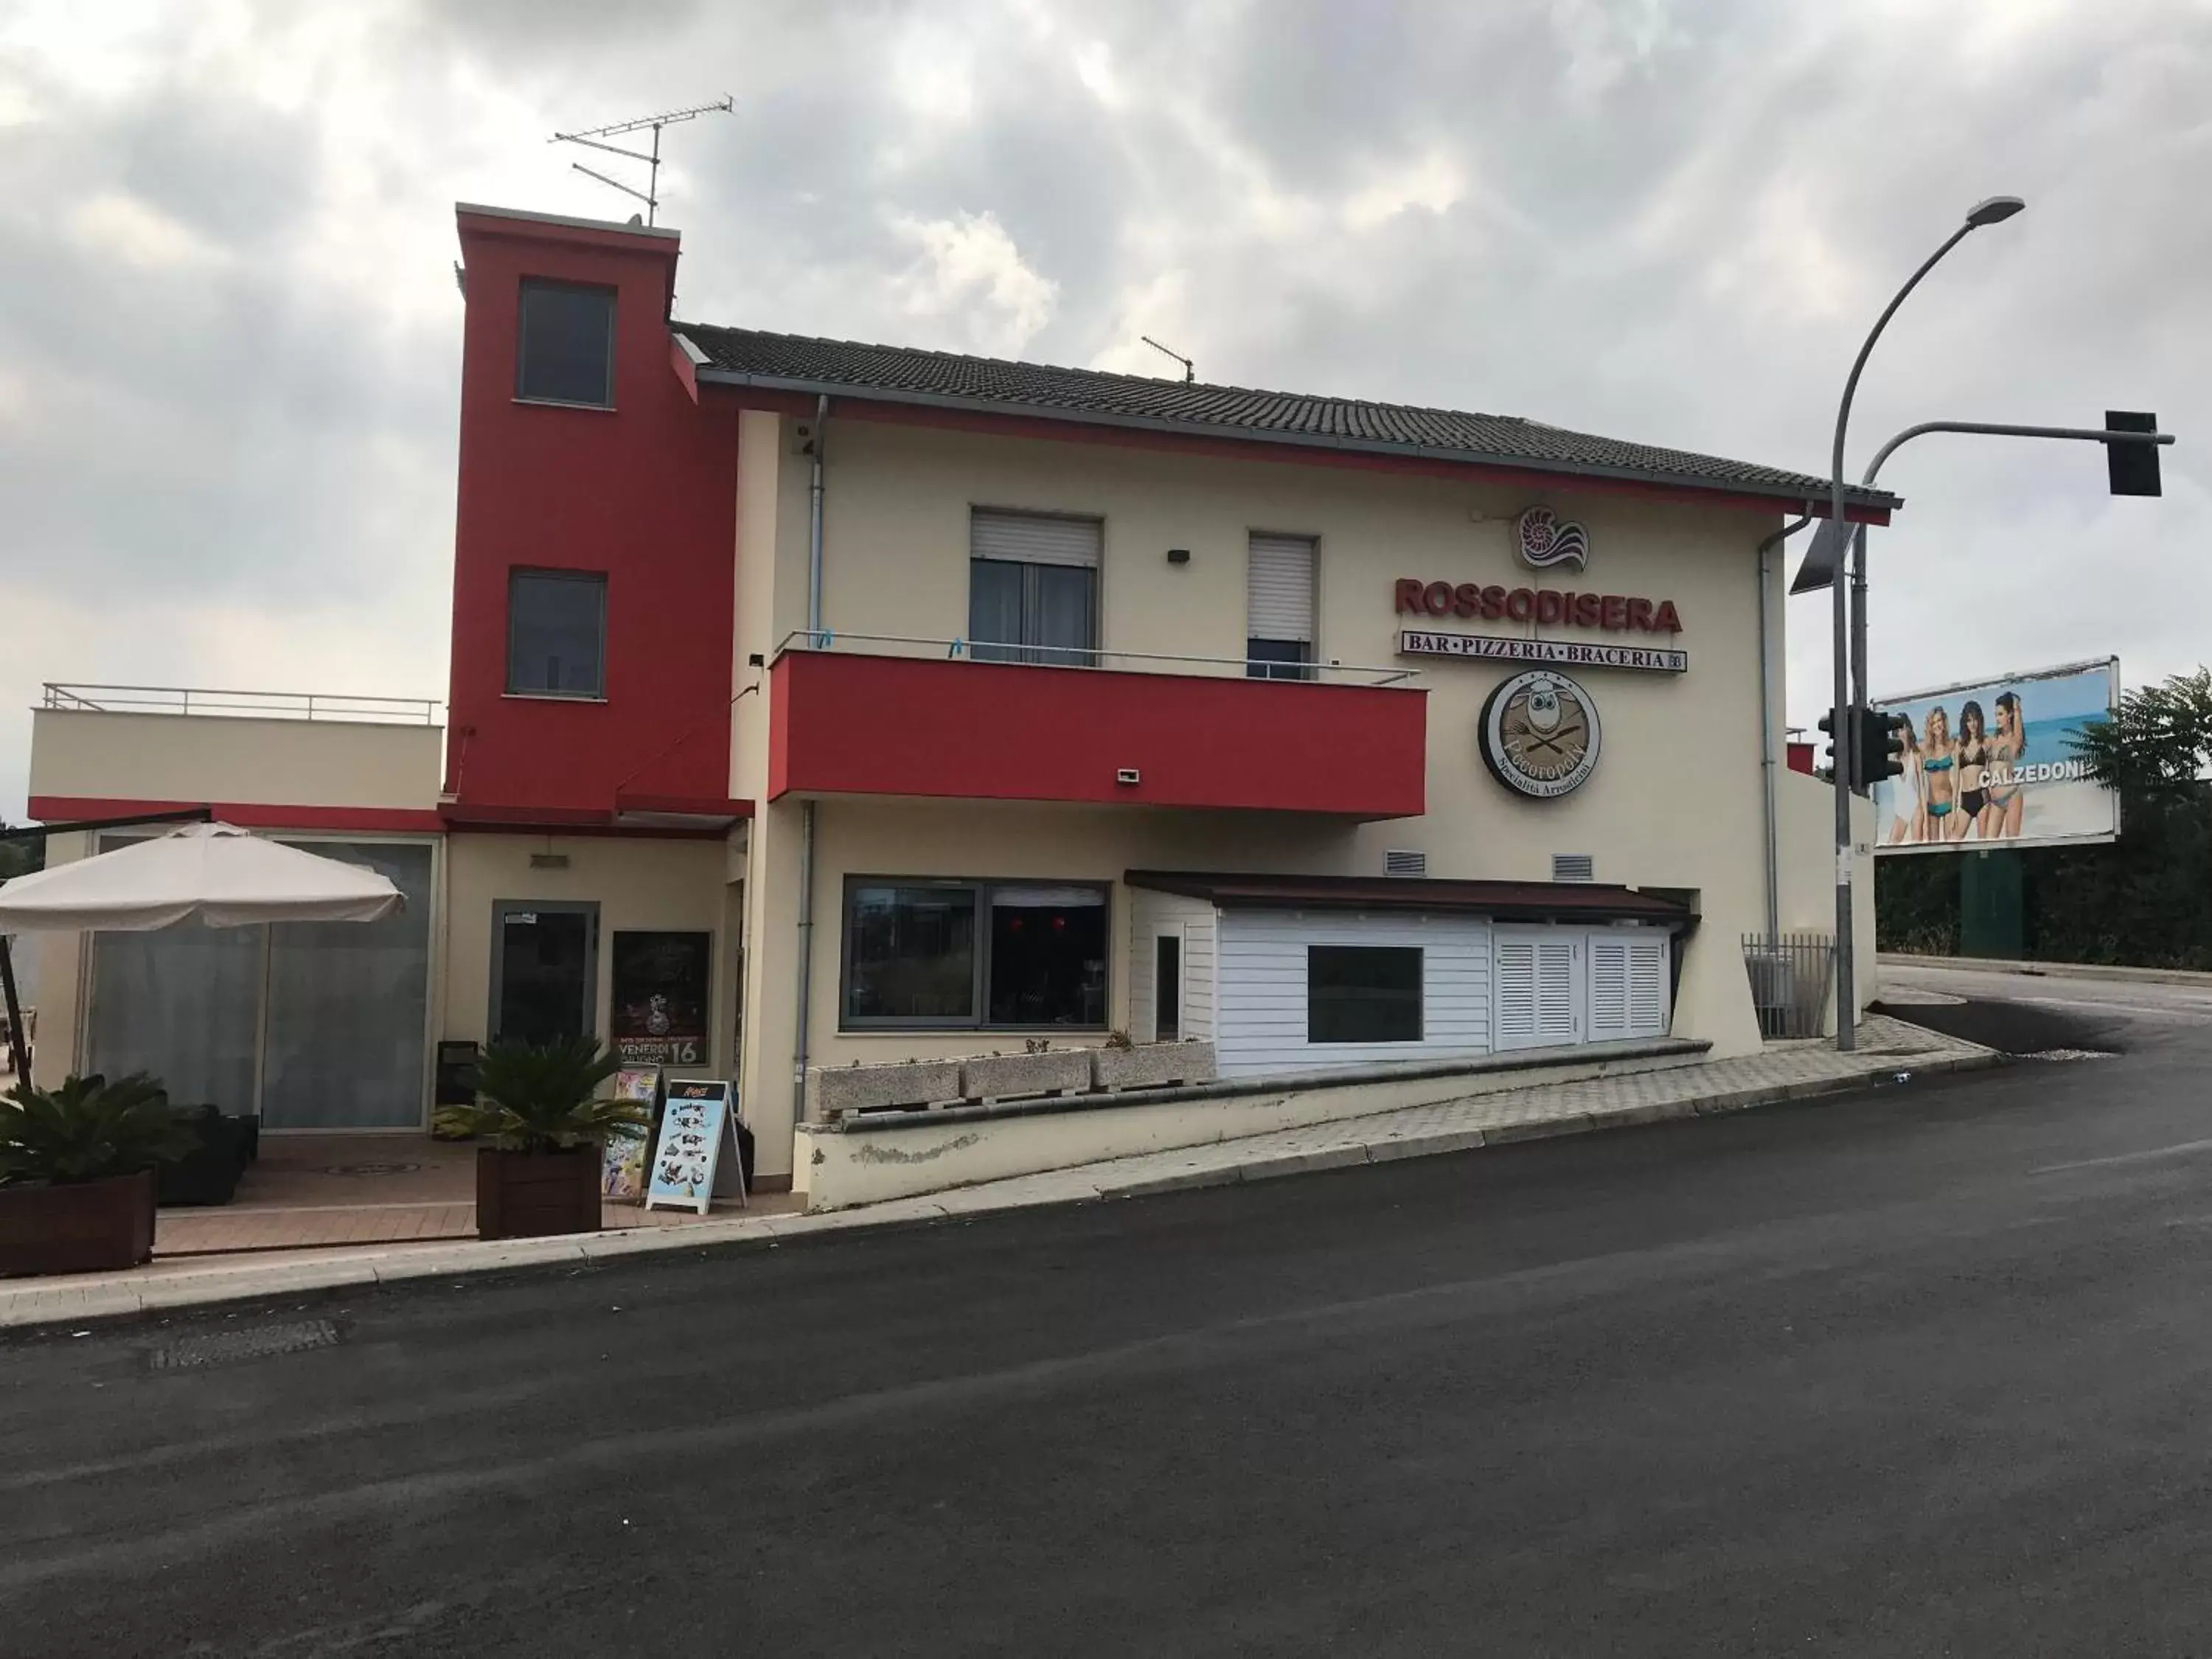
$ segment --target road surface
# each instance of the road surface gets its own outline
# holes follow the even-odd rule
[[[1953,992],[2057,998],[2063,1034],[2124,1052],[1899,1085],[1835,1102],[1291,1180],[731,1255],[645,1259],[617,1269],[459,1283],[0,1343],[0,1651],[27,1656],[986,1655],[2197,1655],[2212,1643],[2212,1002],[2166,988],[1948,979]]]

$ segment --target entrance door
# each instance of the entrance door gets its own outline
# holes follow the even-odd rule
[[[544,1045],[596,1032],[596,957],[599,928],[598,905],[569,902],[499,901],[494,906],[490,1040]]]

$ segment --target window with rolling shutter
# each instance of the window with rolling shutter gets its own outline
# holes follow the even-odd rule
[[[976,659],[1082,665],[1093,662],[1097,647],[1097,574],[1103,526],[1095,519],[978,509],[971,510],[969,651]]]
[[[1248,552],[1248,675],[1255,678],[1313,678],[1316,542],[1314,538],[1255,533],[1249,536]]]

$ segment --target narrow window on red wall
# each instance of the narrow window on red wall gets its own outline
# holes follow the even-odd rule
[[[507,690],[514,695],[599,699],[605,696],[605,575],[598,573],[515,570],[510,573]]]
[[[521,284],[516,395],[524,400],[611,408],[614,327],[616,297],[611,289],[526,280]]]

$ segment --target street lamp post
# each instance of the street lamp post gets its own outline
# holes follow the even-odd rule
[[[1855,1048],[1856,1006],[1853,941],[1853,859],[1850,815],[1852,765],[1850,761],[1850,592],[1839,564],[1832,597],[1833,644],[1833,704],[1836,718],[1834,806],[1836,921],[1835,972],[1838,1048],[1843,1051]],[[1844,450],[1850,412],[1857,385],[1870,353],[1892,317],[1916,287],[1949,252],[1975,229],[2002,222],[2021,210],[2025,203],[2017,197],[1993,197],[1976,204],[1953,234],[1911,276],[1881,313],[1857,354],[1848,377],[1837,416],[1832,453],[1831,516],[1840,553],[1845,519]]]

